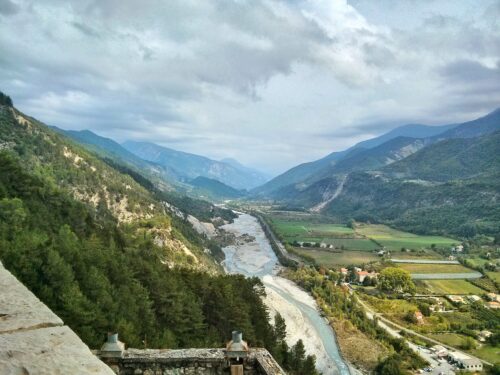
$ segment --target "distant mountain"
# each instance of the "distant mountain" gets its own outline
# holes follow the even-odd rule
[[[492,174],[499,170],[500,162],[500,130],[495,133],[476,138],[461,138],[447,139],[437,143],[432,144],[418,152],[411,155],[406,158],[385,167],[382,171],[386,174],[396,178],[417,179],[442,182],[457,179],[476,178],[483,175]]]
[[[243,197],[245,194],[243,191],[235,189],[217,180],[201,176],[199,176],[189,182],[190,185],[194,187],[197,191],[198,195],[202,196],[205,195],[209,198],[214,199],[231,199]]]
[[[262,196],[273,199],[290,208],[305,209],[334,216],[340,220],[352,219],[388,223],[414,232],[445,233],[467,236],[477,232],[493,234],[500,230],[500,189],[500,110],[476,120],[456,125],[448,125],[435,132],[422,127],[404,127],[395,132],[382,144],[378,140],[353,147],[341,153],[334,153],[319,161],[299,166],[265,184],[270,190],[259,188]],[[414,134],[424,131],[431,136],[423,138],[396,136],[407,130]],[[289,177],[308,176],[281,187],[276,181],[283,182],[283,176]]]
[[[238,168],[230,164],[210,159],[205,157],[160,146],[153,143],[128,141],[121,145],[126,149],[142,159],[158,164],[170,170],[174,170],[181,178],[182,182],[187,182],[199,176],[205,177],[217,180],[236,189],[251,189],[265,182],[266,178],[262,175],[258,175],[253,171]]]
[[[264,172],[257,170],[258,169],[248,167],[244,165],[237,160],[233,158],[225,158],[220,160],[220,162],[231,165],[232,166],[240,170],[245,171],[249,174],[254,176],[256,179],[260,180],[265,179],[266,181],[271,179],[273,177],[272,176]]]
[[[88,149],[96,153],[105,159],[110,159],[117,163],[122,163],[143,174],[144,174],[154,182],[158,183],[164,186],[167,185],[170,189],[174,188],[175,182],[181,177],[175,170],[142,159],[130,152],[118,143],[111,139],[100,136],[88,130],[77,131],[65,130],[55,127],[51,127],[56,131],[74,140]]]
[[[301,164],[272,179],[265,184],[253,190],[252,193],[258,196],[276,196],[276,190],[291,184],[299,184],[311,178],[322,171],[323,175],[327,174],[327,168],[334,166],[341,160],[352,157],[358,153],[364,153],[365,157],[369,158],[365,151],[381,145],[393,139],[401,137],[412,138],[426,138],[438,135],[454,128],[458,124],[439,126],[431,126],[416,124],[409,124],[394,129],[380,136],[364,141],[360,142],[349,148],[343,151],[331,153],[323,158],[315,161]],[[312,179],[317,181],[317,178]]]
[[[301,164],[278,176],[252,191],[253,196],[262,198],[268,197],[276,199],[286,198],[280,192],[293,190],[292,185],[301,190],[321,179],[337,174],[355,171],[376,169],[404,158],[424,147],[443,140],[453,138],[463,138],[476,137],[493,132],[500,129],[500,108],[483,117],[463,123],[439,126],[430,126],[415,124],[402,126],[375,138],[361,142],[344,151],[332,153],[323,158],[313,162]]]

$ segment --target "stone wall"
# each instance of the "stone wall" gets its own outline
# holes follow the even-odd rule
[[[73,331],[58,317],[9,272],[0,264],[0,374],[36,375],[73,374],[114,375],[113,371],[97,358]]]
[[[167,349],[163,350],[147,349],[143,350],[133,349],[124,350],[122,357],[110,358],[103,359],[118,375],[182,375],[219,375],[230,374],[230,363],[225,359],[225,349],[179,349],[173,350]],[[248,356],[245,360],[243,365],[244,369],[244,375],[286,375],[266,349],[250,349]]]
[[[75,374],[82,375],[90,374],[97,375],[189,375],[193,374],[208,375],[217,375],[230,374],[230,365],[226,358],[224,349],[191,349],[163,350],[147,349],[143,350],[131,349],[120,351],[116,357],[99,359],[68,326],[8,271],[0,264],[0,374],[33,375]],[[244,362],[244,375],[286,375],[266,349],[250,349],[248,356]]]

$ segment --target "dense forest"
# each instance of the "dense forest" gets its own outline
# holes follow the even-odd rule
[[[108,331],[117,331],[128,346],[141,348],[222,347],[229,338],[232,330],[241,330],[252,347],[266,347],[291,374],[316,374],[314,357],[306,356],[301,341],[289,348],[285,342],[286,326],[278,315],[276,329],[262,301],[264,287],[259,279],[221,273],[214,260],[201,250],[208,247],[216,258],[221,256],[220,246],[199,235],[185,219],[158,209],[162,202],[178,205],[187,213],[195,214],[204,219],[216,217],[230,220],[233,215],[208,203],[160,191],[139,176],[82,151],[32,118],[15,119],[15,109],[0,105],[0,259],[5,266],[59,316],[92,348],[100,347]],[[128,210],[138,215],[132,220],[120,220],[113,208],[128,197]],[[77,187],[79,192],[87,191],[101,198],[98,205],[74,198]],[[158,241],[158,233],[167,236],[174,248],[162,246]],[[188,246],[196,257],[187,255],[174,246]]]

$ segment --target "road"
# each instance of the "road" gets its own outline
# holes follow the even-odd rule
[[[385,318],[380,314],[376,313],[365,303],[358,298],[356,299],[363,307],[368,318],[373,319],[374,316],[377,317],[379,326],[381,327],[394,337],[404,338],[408,344],[413,350],[426,359],[434,366],[437,366],[442,363],[433,359],[431,361],[423,355],[425,353],[422,348],[412,343],[398,333],[399,331],[403,331],[409,334],[430,342],[436,345],[440,345],[452,351],[461,353],[470,357],[476,359],[489,366],[494,366],[489,362],[485,361],[470,354],[462,352],[455,348],[433,339],[412,330],[406,328]],[[351,292],[354,293],[354,292],[351,288]]]

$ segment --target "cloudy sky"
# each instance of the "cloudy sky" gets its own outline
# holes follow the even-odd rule
[[[67,129],[89,129],[119,141],[130,139],[149,141],[218,159],[228,156],[271,173],[278,173],[301,162],[315,159],[406,123],[442,124],[473,119],[500,106],[500,1],[479,0],[351,0],[202,0],[0,0],[0,89],[12,96],[17,107],[47,123]]]

